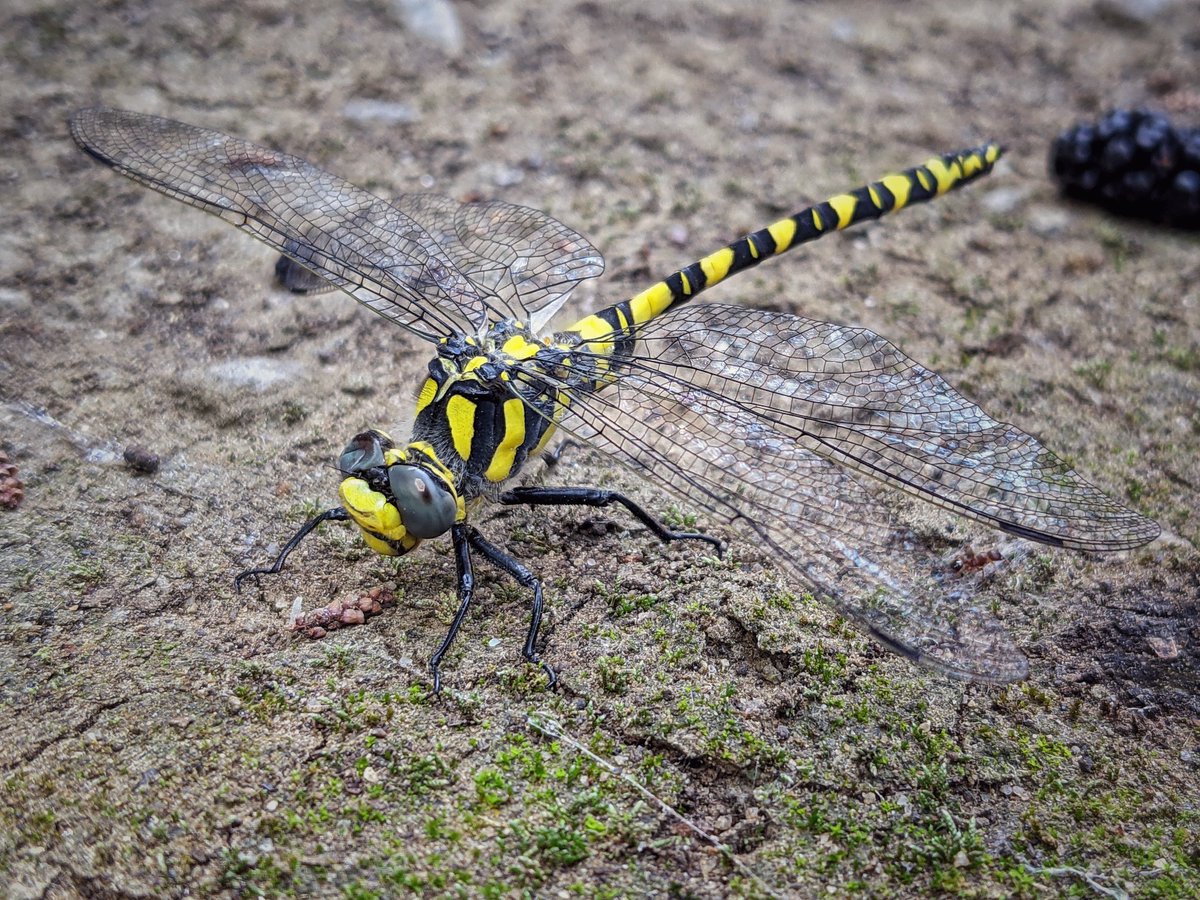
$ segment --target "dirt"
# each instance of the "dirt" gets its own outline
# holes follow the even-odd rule
[[[1015,895],[1193,896],[1200,891],[1200,557],[1200,403],[1200,246],[1196,238],[1061,201],[1045,170],[1049,143],[1059,130],[1115,106],[1156,105],[1196,124],[1200,23],[1188,2],[637,4],[454,3],[464,48],[457,58],[383,2],[121,3],[66,6],[9,0],[0,31],[0,440],[8,508],[0,509],[0,892],[10,897],[256,895],[620,896]],[[335,456],[350,435],[371,424],[403,432],[429,351],[336,292],[298,300],[272,285],[272,252],[218,221],[151,194],[86,159],[65,132],[70,111],[98,102],[205,124],[304,156],[381,194],[432,189],[458,198],[495,197],[544,209],[588,235],[607,257],[607,274],[575,292],[574,313],[617,299],[774,217],[934,154],[997,138],[1007,151],[995,174],[964,191],[797,252],[723,285],[713,298],[871,327],[933,367],[993,414],[1037,434],[1102,488],[1162,523],[1164,536],[1141,550],[1109,556],[1049,551],[981,531],[955,532],[950,545],[1031,658],[1028,681],[1001,689],[950,683],[879,649],[776,574],[762,551],[734,541],[727,559],[655,541],[618,512],[484,510],[479,527],[545,578],[548,610],[541,651],[560,673],[556,692],[518,656],[528,617],[526,594],[490,571],[443,672],[446,691],[433,698],[425,665],[454,615],[454,560],[445,541],[388,564],[334,522],[304,544],[281,576],[235,594],[234,574],[268,561],[306,516],[336,503]],[[547,481],[621,486],[650,509],[682,517],[694,512],[578,450]],[[315,641],[289,626],[289,615],[333,605],[368,610]]]

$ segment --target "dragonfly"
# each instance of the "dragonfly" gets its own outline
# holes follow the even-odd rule
[[[584,236],[541,211],[495,200],[468,202],[417,192],[385,200],[301,159],[196,125],[115,108],[87,108],[71,116],[70,133],[85,153],[138,183],[213,214],[280,251],[276,271],[293,290],[337,288],[434,349],[406,442],[373,427],[353,436],[338,458],[340,503],[305,522],[269,566],[241,573],[236,582],[280,571],[292,550],[322,522],[352,521],[371,550],[396,557],[449,533],[456,561],[458,606],[448,632],[429,662],[435,692],[441,688],[441,667],[476,593],[473,557],[481,557],[529,591],[531,613],[522,656],[557,678],[536,650],[545,601],[540,578],[471,524],[482,505],[618,507],[663,541],[691,541],[722,549],[725,542],[707,533],[675,531],[620,492],[589,487],[513,484],[556,435],[589,446],[678,497],[712,521],[764,547],[785,576],[892,651],[955,679],[1005,684],[1027,676],[1028,661],[994,613],[940,575],[929,550],[901,523],[883,487],[897,490],[1012,535],[1051,546],[1087,551],[1119,551],[1143,545],[1159,535],[1159,525],[1091,485],[1031,435],[986,413],[942,378],[872,331],[776,311],[693,300],[710,287],[806,242],[943,194],[990,173],[1003,150],[994,143],[938,156],[801,210],[712,252],[641,291],[554,331],[548,325],[578,283],[603,273],[603,256]]]

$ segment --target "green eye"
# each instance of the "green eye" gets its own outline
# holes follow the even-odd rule
[[[408,533],[420,539],[427,539],[439,536],[449,530],[457,516],[457,503],[455,497],[442,482],[420,467],[408,465],[393,465],[388,470],[388,481],[403,523]]]
[[[372,468],[385,465],[384,450],[393,448],[393,441],[386,435],[373,429],[358,434],[347,444],[338,459],[338,469],[345,475],[358,475]]]

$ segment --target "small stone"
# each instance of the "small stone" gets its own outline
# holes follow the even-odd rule
[[[393,0],[392,7],[405,27],[415,36],[438,48],[450,58],[457,58],[463,51],[464,41],[462,25],[455,9],[450,0]]]
[[[1149,635],[1145,638],[1147,643],[1158,658],[1163,659],[1176,659],[1179,655],[1179,648],[1173,636],[1159,636]]]
[[[160,457],[141,445],[131,445],[124,450],[123,458],[127,466],[133,471],[144,474],[154,474],[160,467]]]
[[[500,165],[496,167],[492,180],[495,185],[502,188],[514,186],[521,183],[524,180],[525,174],[523,170],[517,167]]]
[[[209,366],[207,371],[212,377],[233,387],[246,388],[259,392],[265,391],[278,384],[295,381],[304,370],[300,363],[260,356],[232,358]]]
[[[15,509],[20,505],[24,498],[23,485],[17,474],[17,466],[10,462],[6,454],[0,451],[0,508]]]
[[[981,204],[990,213],[998,215],[1010,214],[1016,210],[1025,196],[1025,191],[1014,187],[1002,187],[991,190],[982,197]]]
[[[959,850],[955,855],[953,861],[953,865],[958,868],[966,868],[970,866],[970,860],[966,850]]]
[[[305,632],[306,636],[313,640],[324,638],[328,632],[325,628],[318,626],[309,627]]]
[[[364,122],[378,122],[391,125],[400,124],[411,124],[417,122],[420,117],[418,111],[411,105],[402,103],[360,98],[349,100],[343,108],[344,117],[353,121]]]
[[[1158,17],[1169,4],[1170,0],[1098,0],[1095,8],[1100,17],[1118,26],[1148,26]]]
[[[365,621],[365,615],[361,610],[354,608],[344,610],[340,617],[343,624],[350,625],[362,625]]]
[[[1039,207],[1030,211],[1028,217],[1029,229],[1036,235],[1040,237],[1054,237],[1066,230],[1070,221],[1070,215],[1063,209]]]

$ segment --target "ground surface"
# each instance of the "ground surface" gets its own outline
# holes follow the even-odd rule
[[[445,893],[465,896],[800,895],[1191,895],[1200,890],[1200,634],[1200,463],[1200,247],[1196,239],[1060,202],[1044,171],[1048,142],[1061,127],[1115,105],[1153,102],[1200,121],[1200,24],[1190,3],[802,3],[704,4],[457,2],[465,50],[453,61],[382,2],[104,3],[81,6],[9,0],[0,23],[0,445],[24,482],[24,503],[0,514],[0,893],[16,897]],[[715,298],[870,326],[936,368],[990,411],[1040,435],[1101,486],[1162,523],[1165,536],[1144,550],[1113,557],[1046,552],[983,533],[974,549],[1004,551],[983,582],[1032,662],[1027,683],[997,690],[947,683],[879,650],[775,575],[756,548],[735,542],[726,561],[655,542],[617,513],[485,512],[482,528],[546,577],[549,606],[543,652],[562,672],[557,693],[518,660],[526,598],[492,573],[445,667],[446,693],[432,698],[424,666],[454,612],[453,559],[440,541],[394,566],[363,551],[348,529],[327,528],[303,547],[284,576],[236,596],[231,576],[268,558],[307,515],[334,499],[332,460],[347,437],[367,424],[403,426],[427,351],[338,294],[298,302],[270,284],[271,252],[222,223],[152,195],[87,160],[65,135],[68,112],[97,101],[203,123],[307,156],[381,193],[424,189],[501,198],[542,208],[586,232],[607,255],[607,275],[577,291],[575,310],[616,299],[771,218],[938,151],[1000,138],[1008,159],[985,183],[859,232],[831,238],[724,286]],[[363,624],[311,642],[286,629],[295,597],[309,610],[383,586],[399,603]],[[548,480],[623,485],[654,510],[690,513],[582,451]],[[120,457],[133,444],[162,457],[157,474],[137,474]],[[362,119],[360,100],[385,101],[403,122]]]

